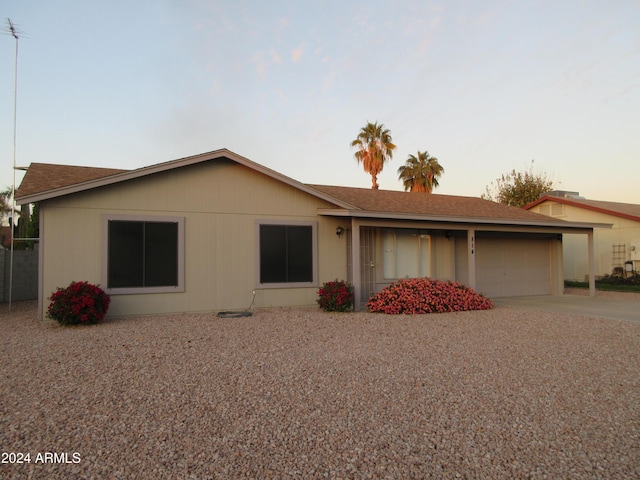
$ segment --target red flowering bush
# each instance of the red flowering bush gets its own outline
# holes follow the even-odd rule
[[[426,278],[400,280],[385,288],[380,292],[371,297],[367,304],[370,311],[391,314],[412,314],[435,313],[472,310],[481,310],[494,308],[492,301],[460,283],[448,281],[442,281]]]
[[[102,321],[107,313],[110,302],[110,297],[98,286],[85,282],[72,282],[66,289],[59,288],[50,297],[51,302],[47,311],[48,316],[63,325],[69,325],[95,323]]]
[[[353,308],[354,294],[353,286],[348,283],[341,280],[337,280],[324,283],[318,292],[319,297],[317,302],[324,311],[330,311],[343,312]]]

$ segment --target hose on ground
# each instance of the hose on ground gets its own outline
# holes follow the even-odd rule
[[[248,308],[244,310],[236,311],[222,311],[218,312],[217,316],[221,318],[237,318],[248,317],[252,316],[251,309],[254,303],[255,299],[256,292],[254,288],[252,291],[252,300]]]

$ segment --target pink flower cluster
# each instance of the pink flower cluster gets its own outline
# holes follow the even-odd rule
[[[448,281],[442,281],[426,278],[400,280],[387,287],[369,299],[367,306],[371,312],[377,312],[389,314],[417,314],[490,309],[494,307],[492,301],[460,283]]]
[[[50,297],[51,302],[47,311],[47,315],[61,324],[70,325],[85,323],[96,323],[103,320],[108,310],[110,302],[110,298],[99,286],[84,282],[73,282],[65,289],[59,288]]]
[[[334,281],[327,282],[319,289],[317,302],[324,311],[334,311],[343,312],[352,309],[353,306],[354,292],[353,286],[348,283],[341,280],[336,280]]]

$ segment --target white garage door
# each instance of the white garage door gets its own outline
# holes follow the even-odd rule
[[[488,238],[476,238],[476,290],[490,297],[502,297],[526,295],[542,295],[551,293],[550,280],[550,244],[548,239]]]

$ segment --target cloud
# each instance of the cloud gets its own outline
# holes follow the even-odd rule
[[[496,12],[489,10],[488,11],[482,12],[475,20],[475,25],[478,26],[489,26],[493,21],[495,17],[496,19]]]
[[[280,64],[282,63],[282,60],[280,56],[276,50],[274,49],[273,48],[270,52],[272,58],[275,63]]]
[[[258,77],[262,78],[265,76],[266,70],[266,65],[264,61],[260,58],[257,58],[255,62],[255,71]]]
[[[298,47],[292,51],[292,62],[295,63],[299,62],[303,55],[303,49],[302,47]]]
[[[279,31],[282,31],[290,27],[290,21],[288,17],[284,17],[280,19],[279,27]]]

